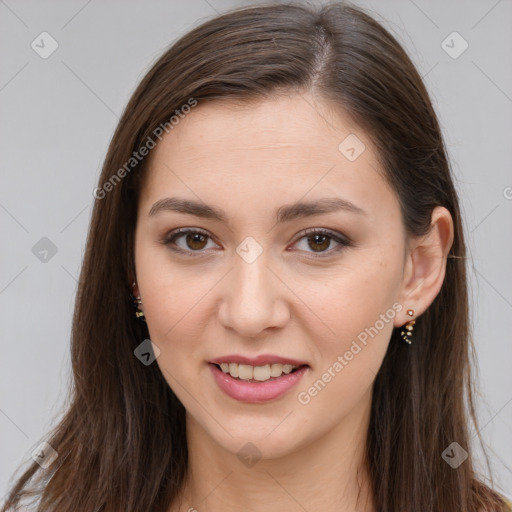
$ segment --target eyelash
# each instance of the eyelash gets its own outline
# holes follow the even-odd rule
[[[313,258],[326,258],[330,256],[334,253],[338,253],[345,248],[353,245],[350,239],[335,232],[320,228],[310,228],[302,233],[300,237],[294,242],[294,244],[302,239],[316,235],[326,236],[332,240],[340,244],[335,249],[325,251],[318,253],[311,252]],[[207,232],[197,228],[180,228],[174,231],[173,231],[161,240],[162,244],[170,246],[179,238],[182,236],[190,233],[195,234],[200,234],[210,239],[213,239]],[[170,247],[172,251],[192,257],[200,256],[206,250],[188,251],[181,248]]]

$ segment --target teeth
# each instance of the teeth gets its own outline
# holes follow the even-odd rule
[[[253,378],[258,381],[263,381],[268,380],[271,376],[271,374],[270,365],[266,364],[268,365],[254,367],[253,372]]]
[[[283,371],[285,374],[289,374],[292,371],[293,367],[294,366],[286,364],[284,365],[283,366]]]
[[[248,365],[243,364],[239,364],[238,367],[238,377],[243,380],[248,380],[253,378],[253,367]],[[231,369],[231,363],[230,365],[230,371]]]
[[[239,377],[239,365],[235,363],[230,363],[229,366],[229,372],[232,377]]]
[[[281,364],[272,364],[271,367],[271,377],[278,377],[282,374],[283,370],[283,365]]]
[[[283,374],[288,374],[292,372],[292,370],[299,367],[293,365],[276,363],[271,365],[269,364],[262,366],[253,366],[244,364],[230,363],[220,363],[220,367],[223,372],[241,380],[249,380],[253,379],[259,381],[265,381],[270,379],[279,377]]]

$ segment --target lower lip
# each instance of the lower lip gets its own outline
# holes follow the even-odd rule
[[[308,367],[304,366],[292,373],[288,374],[284,374],[280,377],[275,379],[261,382],[252,382],[235,378],[219,369],[215,364],[208,363],[218,386],[225,394],[236,400],[247,403],[262,403],[277,399],[285,394],[289,391],[297,384],[307,371]]]

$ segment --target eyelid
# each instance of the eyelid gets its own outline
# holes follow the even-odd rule
[[[314,258],[326,258],[336,253],[341,249],[353,246],[353,241],[347,236],[341,233],[325,228],[308,228],[298,233],[298,234],[292,245],[294,245],[303,238],[315,234],[327,236],[339,245],[333,249],[316,253],[312,252],[308,253]],[[181,235],[185,235],[189,233],[198,233],[210,239],[215,242],[215,238],[202,228],[189,227],[185,228],[178,228],[168,233],[160,240],[163,245],[170,245]],[[186,250],[179,247],[170,249],[175,252],[191,256],[199,256],[205,254],[210,254],[209,250],[200,250],[196,251]]]
[[[309,228],[300,232],[292,245],[294,245],[302,239],[314,234],[322,235],[326,236],[337,243],[338,245],[332,249],[325,251],[321,251],[317,253],[305,251],[308,256],[304,257],[311,259],[327,259],[338,254],[345,249],[354,245],[354,244],[350,238],[342,233],[325,228]],[[296,252],[304,252],[299,250]]]
[[[201,228],[190,227],[188,228],[178,228],[170,232],[163,237],[160,241],[163,245],[171,245],[179,236],[184,235],[191,233],[196,234],[200,234],[214,241],[214,237],[205,230]],[[183,249],[179,247],[170,248],[176,253],[183,254],[190,256],[199,256],[202,254],[209,254],[209,252],[204,250],[198,251],[192,251]]]
[[[342,233],[325,228],[307,228],[299,233],[295,242],[294,243],[302,238],[311,234],[321,234],[326,235],[339,242],[348,245],[353,245],[353,241],[346,235]]]

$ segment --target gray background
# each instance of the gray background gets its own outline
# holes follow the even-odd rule
[[[12,473],[30,454],[59,415],[70,380],[69,343],[72,309],[96,183],[106,150],[119,116],[135,86],[153,62],[172,41],[202,21],[230,8],[255,3],[223,0],[151,1],[141,2],[85,0],[68,2],[0,0],[0,167],[1,171],[0,220],[2,238],[0,274],[1,347],[0,366],[0,489],[3,497]],[[496,487],[512,497],[511,447],[512,427],[512,274],[510,266],[512,251],[512,57],[512,0],[451,1],[355,1],[379,16],[404,45],[424,77],[440,118],[461,197],[470,254],[471,303],[481,392],[477,397],[482,433],[491,450],[491,462],[497,478]],[[30,47],[43,30],[49,32],[60,46],[45,60]],[[456,59],[446,53],[441,43],[455,30],[468,42],[469,48]],[[44,263],[32,249],[45,236],[57,247],[56,255],[49,252]],[[453,52],[462,48],[462,40],[446,40]]]

